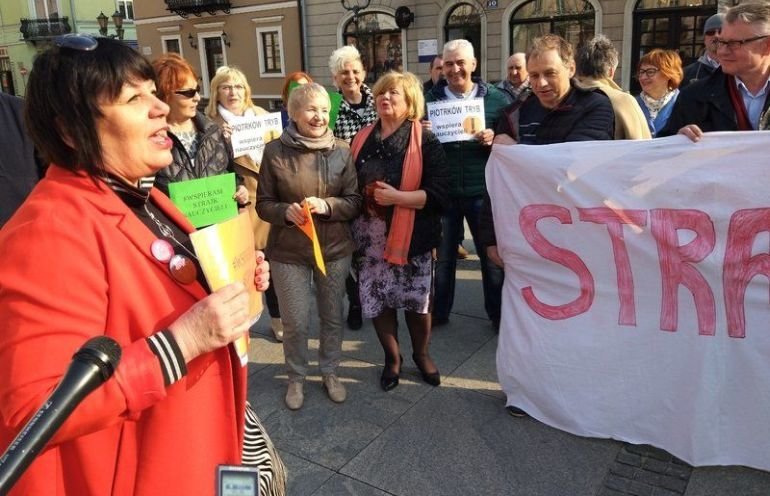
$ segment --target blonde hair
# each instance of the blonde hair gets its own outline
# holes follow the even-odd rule
[[[292,91],[289,96],[287,108],[289,116],[292,120],[301,107],[309,101],[315,98],[320,97],[324,98],[329,106],[331,106],[330,99],[328,93],[324,87],[317,83],[307,83],[309,84],[301,85]]]
[[[405,72],[401,73],[393,71],[389,71],[379,78],[372,88],[372,92],[375,99],[390,89],[399,86],[403,89],[404,96],[407,106],[407,119],[415,119],[419,120],[423,117],[425,104],[422,88],[422,83],[415,75],[409,72]]]
[[[251,89],[246,77],[242,71],[234,66],[221,66],[216,72],[210,83],[211,93],[211,97],[205,109],[205,114],[212,119],[218,117],[218,88],[224,81],[231,80],[244,86],[244,106],[243,110],[251,109],[258,113],[264,109],[254,105],[251,99]]]

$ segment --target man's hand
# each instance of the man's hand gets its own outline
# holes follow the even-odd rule
[[[517,144],[517,141],[513,139],[510,135],[506,134],[502,133],[504,134],[499,134],[495,136],[493,142],[494,144],[509,145],[513,145]]]
[[[493,142],[495,135],[493,129],[485,129],[478,132],[474,136],[479,142],[481,144],[485,146],[491,146]]]
[[[486,247],[486,251],[487,257],[496,265],[501,268],[504,268],[504,263],[499,254],[496,245]]]
[[[687,136],[690,140],[694,142],[698,142],[702,137],[704,133],[697,125],[693,124],[689,124],[681,128],[677,133]]]

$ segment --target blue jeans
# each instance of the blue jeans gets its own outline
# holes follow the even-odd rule
[[[440,320],[448,318],[453,306],[456,272],[458,239],[463,239],[463,218],[468,222],[476,251],[480,259],[485,310],[489,318],[494,322],[499,322],[501,311],[501,295],[504,277],[503,270],[490,261],[486,255],[486,251],[478,243],[478,230],[483,196],[466,198],[452,198],[450,207],[441,218],[442,226],[442,240],[437,255],[434,295],[433,318]]]

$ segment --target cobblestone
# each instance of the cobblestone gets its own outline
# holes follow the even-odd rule
[[[611,492],[601,492],[598,494],[620,494],[632,496],[682,496],[686,490],[693,468],[663,450],[647,445],[634,445],[626,444],[618,453],[605,478],[603,488]]]

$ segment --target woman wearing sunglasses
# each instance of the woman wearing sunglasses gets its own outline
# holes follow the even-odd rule
[[[657,133],[665,127],[673,109],[679,93],[679,86],[683,78],[683,71],[681,59],[678,53],[672,50],[655,49],[641,57],[637,71],[637,75],[642,91],[636,98],[646,118],[652,137],[656,137]]]
[[[154,60],[153,66],[157,74],[158,88],[158,97],[170,107],[167,119],[170,129],[169,135],[173,143],[172,153],[174,158],[173,163],[156,176],[156,186],[168,195],[168,183],[219,175],[234,171],[231,149],[225,139],[221,128],[196,109],[201,98],[197,77],[191,65],[176,53],[167,53]],[[243,184],[238,184],[233,197],[241,207],[249,203],[249,192]],[[242,183],[242,178],[237,176],[237,183]]]
[[[241,282],[209,292],[188,237],[193,228],[165,195],[142,180],[160,173],[173,161],[168,121],[169,107],[156,96],[155,73],[147,60],[119,40],[70,35],[58,38],[53,47],[37,56],[28,81],[25,120],[37,150],[49,165],[46,175],[0,233],[0,323],[0,451],[7,447],[64,376],[74,354],[88,339],[107,335],[119,344],[123,353],[113,376],[85,397],[11,489],[8,495],[212,495],[218,464],[241,464],[245,433],[251,426],[246,400],[246,371],[230,344],[249,330],[248,295]],[[259,290],[266,290],[269,268],[259,261],[254,278]]]

